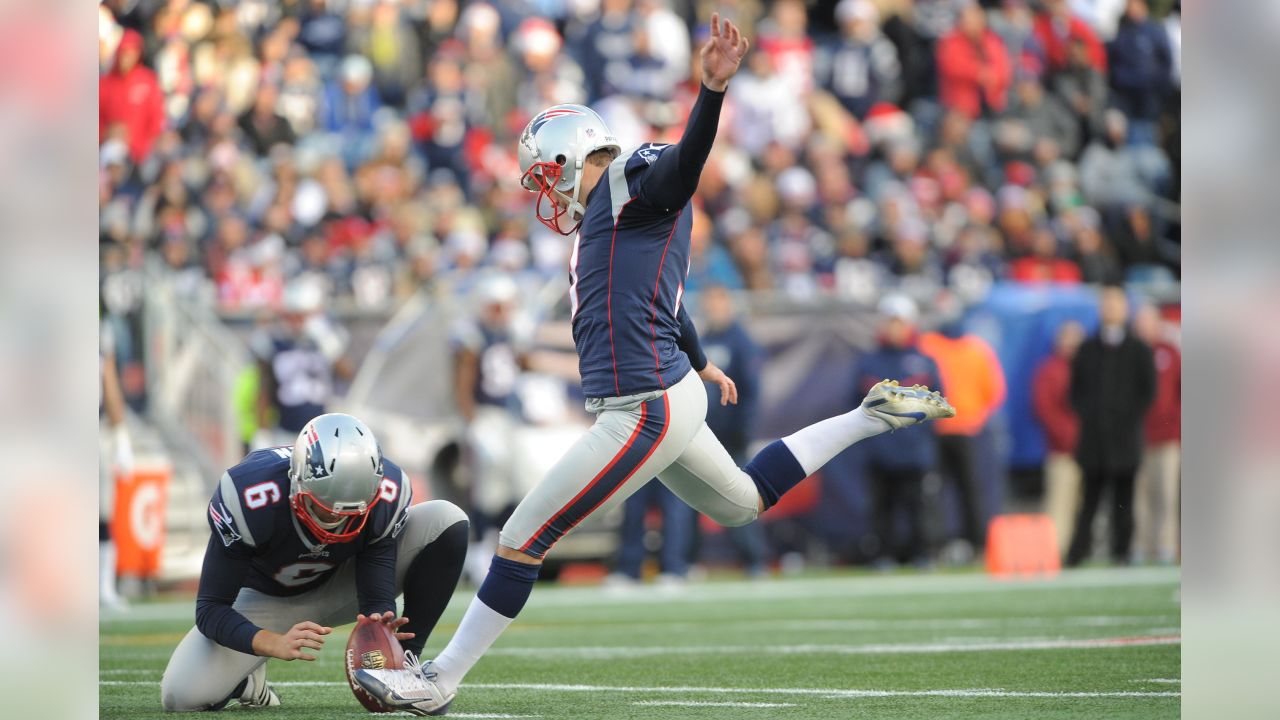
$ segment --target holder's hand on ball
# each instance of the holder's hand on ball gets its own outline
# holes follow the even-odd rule
[[[385,612],[383,613],[376,613],[366,616],[369,621],[380,622],[387,626],[394,634],[397,639],[402,641],[414,638],[416,633],[408,632],[400,632],[398,629],[410,621],[405,617],[396,617],[393,612]],[[357,614],[357,621],[367,618],[362,614]]]

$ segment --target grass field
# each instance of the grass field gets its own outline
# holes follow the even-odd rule
[[[844,574],[762,582],[709,582],[674,591],[646,587],[621,594],[592,587],[538,587],[524,613],[466,679],[450,716],[477,718],[645,718],[750,719],[875,718],[1178,718],[1181,692],[1179,575],[1175,569],[1074,570],[1049,581],[1000,582],[977,573],[914,575]],[[104,617],[100,627],[100,712],[102,718],[161,718],[158,682],[170,652],[193,621],[190,601],[138,605],[126,616]],[[341,659],[349,626],[339,629],[315,663],[271,661],[268,673],[285,703],[281,709],[253,711],[262,718],[353,718],[366,715],[344,684]],[[427,656],[443,647],[472,594],[459,592],[429,644]]]

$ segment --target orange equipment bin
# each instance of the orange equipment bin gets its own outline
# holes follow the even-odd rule
[[[172,471],[169,466],[138,467],[129,476],[117,476],[114,511],[111,523],[111,531],[117,547],[117,574],[149,579],[158,575],[165,536],[165,516],[168,488]]]
[[[1002,577],[1055,575],[1060,571],[1061,565],[1054,524],[1046,514],[1006,514],[997,516],[991,520],[988,529],[986,560],[987,571],[993,575]]]

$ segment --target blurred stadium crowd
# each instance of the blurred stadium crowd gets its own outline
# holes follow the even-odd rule
[[[1180,275],[1180,2],[1176,0],[721,0],[494,0],[104,0],[100,5],[100,245],[104,311],[126,317],[141,301],[136,271],[152,256],[188,298],[231,313],[274,311],[294,286],[358,309],[390,311],[423,286],[490,268],[538,282],[564,274],[570,242],[532,221],[531,198],[519,186],[514,139],[534,113],[553,103],[587,103],[601,113],[624,145],[677,140],[699,84],[696,53],[712,9],[742,25],[754,48],[730,86],[718,139],[696,194],[690,293],[713,286],[766,293],[800,303],[836,298],[874,306],[887,292],[931,308],[941,295],[965,305],[981,302],[998,283],[1106,284],[1171,279]],[[1001,388],[977,399],[983,419],[1004,399]],[[940,335],[930,356],[965,352]],[[915,319],[899,302],[882,309],[889,318]],[[942,458],[967,458],[970,450],[942,443]]]
[[[285,282],[305,275],[365,307],[387,306],[440,272],[489,265],[554,275],[564,268],[567,243],[530,221],[529,198],[518,188],[514,139],[533,113],[552,103],[581,101],[599,109],[624,144],[678,137],[698,83],[693,55],[713,3],[616,0],[460,2],[453,0],[247,0],[243,2],[109,0],[100,6],[101,245],[106,270],[158,252],[175,272],[213,281],[221,307],[254,308],[278,304]],[[753,34],[755,48],[730,92],[717,146],[698,190],[697,253],[692,282],[781,291],[798,298],[825,292],[872,299],[888,286],[905,286],[922,300],[943,286],[976,300],[995,279],[1066,282],[1121,280],[1136,268],[1177,266],[1179,31],[1176,4],[1154,0],[1167,14],[1157,20],[1144,0],[847,0],[835,3],[745,1],[714,4]]]

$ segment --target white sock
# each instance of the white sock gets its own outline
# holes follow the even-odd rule
[[[867,415],[860,406],[851,411],[810,425],[782,439],[807,474],[812,474],[845,449],[857,442],[882,433],[890,429],[887,422]]]
[[[490,608],[476,596],[469,606],[457,630],[446,647],[432,662],[430,669],[438,674],[437,681],[447,692],[456,691],[463,678],[502,633],[513,620]]]

